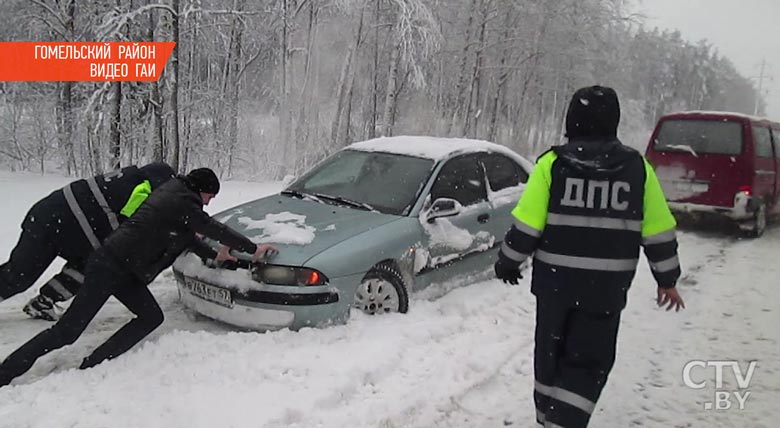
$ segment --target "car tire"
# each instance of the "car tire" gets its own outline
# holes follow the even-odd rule
[[[356,290],[353,306],[365,313],[372,315],[395,312],[402,313],[408,312],[409,299],[406,285],[401,275],[396,268],[388,264],[380,264],[373,267],[365,276]]]
[[[765,231],[767,225],[767,221],[766,204],[761,202],[753,216],[752,223],[752,227],[747,230],[747,236],[753,238],[757,238],[763,235]]]

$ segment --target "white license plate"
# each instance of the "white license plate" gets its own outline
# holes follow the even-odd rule
[[[679,191],[694,192],[699,193],[703,193],[707,192],[709,187],[707,183],[686,182],[680,181],[675,181],[674,184],[674,188]]]
[[[184,283],[184,288],[192,294],[203,299],[228,308],[233,308],[233,301],[231,292],[226,289],[210,285],[191,278],[185,278]]]

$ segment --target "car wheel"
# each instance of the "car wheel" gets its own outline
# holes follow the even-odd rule
[[[749,237],[756,238],[762,236],[766,228],[767,224],[767,220],[766,205],[762,202],[754,214],[753,221],[753,226],[747,231]]]
[[[365,276],[355,292],[353,307],[371,315],[396,312],[405,313],[408,311],[408,293],[401,274],[392,266],[385,264],[380,264],[371,269]]]

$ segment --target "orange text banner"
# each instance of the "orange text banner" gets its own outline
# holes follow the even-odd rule
[[[154,81],[158,80],[175,46],[175,42],[0,42],[0,81]]]

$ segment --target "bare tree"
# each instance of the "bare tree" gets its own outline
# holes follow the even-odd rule
[[[396,16],[391,35],[392,44],[390,50],[389,68],[385,96],[385,103],[380,135],[385,136],[392,135],[393,123],[393,114],[396,102],[396,90],[398,83],[399,67],[403,66],[409,69],[411,78],[415,87],[423,87],[425,83],[421,62],[439,47],[440,35],[438,28],[431,12],[421,0],[393,0]]]
[[[338,81],[336,98],[337,102],[334,121],[331,130],[331,142],[334,147],[342,146],[347,140],[350,121],[351,89],[354,85],[355,69],[354,63],[363,37],[363,28],[365,11],[365,7],[360,7],[360,17],[353,43],[349,48],[346,59],[343,63]]]
[[[74,109],[73,90],[74,82],[60,82],[59,88],[56,112],[57,116],[58,141],[65,169],[68,175],[76,173],[76,164],[74,146]],[[31,0],[43,13],[34,17],[45,23],[50,32],[58,39],[66,41],[75,41],[75,0],[54,0],[53,3],[45,0]]]
[[[109,152],[110,153],[109,166],[110,169],[117,169],[120,167],[121,155],[121,132],[120,134],[121,120],[122,86],[121,82],[113,82],[111,90],[110,110],[109,117],[109,143],[110,147]]]
[[[163,113],[163,99],[161,95],[160,84],[161,79],[150,83],[150,95],[146,105],[151,106],[150,110],[151,126],[151,136],[152,134],[151,146],[152,160],[156,162],[161,162],[165,160],[164,155],[165,151],[163,125],[164,124]],[[152,10],[148,12],[148,25],[147,36],[149,41],[155,41],[155,30],[157,26],[156,11]],[[150,2],[154,0],[146,0]]]
[[[473,19],[476,14],[479,0],[471,0],[465,28],[466,32],[462,50],[460,57],[460,64],[458,70],[458,75],[455,88],[455,104],[447,133],[449,135],[458,122],[463,123],[462,117],[466,102],[465,99],[465,90],[467,74],[466,73],[470,50],[472,43],[472,37]],[[464,132],[461,127],[461,134]]]
[[[241,82],[239,74],[242,64],[241,55],[242,51],[241,49],[243,25],[238,15],[233,15],[230,36],[227,66],[225,70],[224,88],[223,92],[228,95],[228,102],[225,110],[228,122],[226,147],[228,160],[227,169],[228,176],[232,173],[234,153],[237,143],[239,108],[239,95]],[[233,7],[233,11],[243,11],[245,0],[234,0]]]
[[[479,108],[481,97],[480,91],[482,83],[482,66],[486,52],[486,33],[489,16],[491,8],[491,0],[482,0],[481,9],[481,17],[479,25],[478,44],[478,48],[475,53],[475,57],[470,79],[469,92],[466,103],[467,107],[463,122],[463,126],[460,135],[475,137],[476,135],[478,123],[477,122],[480,115]]]
[[[497,135],[498,118],[502,109],[502,103],[505,101],[506,87],[514,68],[510,67],[508,63],[512,52],[510,39],[512,35],[512,31],[516,24],[516,16],[511,7],[506,7],[504,18],[503,29],[501,35],[503,46],[501,50],[498,68],[498,74],[495,91],[492,101],[489,124],[487,134],[487,139],[491,141],[496,141]]]
[[[171,120],[171,145],[172,153],[170,165],[177,171],[181,171],[181,163],[180,156],[181,152],[179,126],[180,117],[179,106],[179,83],[180,79],[179,70],[179,52],[180,30],[180,21],[181,13],[180,0],[173,0],[173,8],[175,12],[172,17],[172,26],[173,40],[176,44],[171,55],[171,66],[172,70],[171,79],[171,94],[170,98]]]

